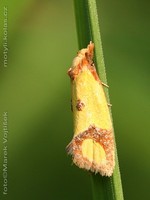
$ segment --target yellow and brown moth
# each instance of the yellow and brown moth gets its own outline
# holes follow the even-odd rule
[[[87,48],[80,50],[77,55],[73,61],[72,66],[68,71],[68,75],[69,75],[71,79],[72,95],[72,106],[74,125],[74,136],[72,140],[67,147],[67,152],[72,155],[73,161],[78,167],[97,173],[99,173],[103,176],[111,176],[115,165],[114,138],[112,124],[109,110],[105,95],[103,88],[103,84],[100,79],[97,73],[93,61],[93,57],[94,45],[91,41]]]

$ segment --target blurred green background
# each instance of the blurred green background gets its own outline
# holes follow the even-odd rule
[[[92,195],[90,177],[89,173],[81,170],[71,164],[71,158],[66,155],[65,148],[72,138],[72,115],[70,109],[70,81],[66,74],[69,67],[78,50],[78,46],[73,5],[73,1],[67,0],[42,0],[44,1],[36,0],[14,0],[7,2],[3,0],[0,3],[0,54],[1,59],[0,72],[0,145],[1,149],[0,164],[0,199],[15,200],[42,200],[40,199],[65,200],[92,200]],[[150,199],[150,154],[150,131],[149,127],[150,115],[150,95],[149,91],[150,77],[150,61],[149,57],[150,49],[150,28],[149,24],[150,18],[150,1],[138,1],[134,0],[120,1],[111,1],[97,0],[98,9],[101,25],[101,30],[103,46],[108,82],[110,86],[109,90],[112,106],[113,117],[119,157],[125,199],[130,200]],[[8,111],[8,126],[9,130],[8,141],[8,195],[3,195],[3,180],[2,176],[3,152],[3,134],[2,130],[3,114],[4,111]],[[8,5],[8,68],[3,67],[3,26],[4,20],[3,7]]]

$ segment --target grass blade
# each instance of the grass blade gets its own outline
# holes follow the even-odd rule
[[[95,61],[97,69],[100,75],[101,80],[105,83],[107,84],[105,68],[102,46],[101,38],[99,25],[97,11],[96,0],[74,0],[75,13],[76,19],[77,31],[79,44],[79,48],[85,48],[89,42],[90,41],[94,42],[95,46]],[[96,200],[123,200],[123,196],[121,180],[118,161],[117,153],[117,149],[116,152],[116,164],[114,172],[112,177],[108,178],[109,177],[103,177],[98,174],[96,175],[92,174],[91,177],[92,186],[93,194],[93,199]],[[109,101],[108,89],[105,89],[107,99],[108,103]]]

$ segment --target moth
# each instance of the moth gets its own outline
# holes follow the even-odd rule
[[[68,153],[72,155],[73,163],[80,168],[91,171],[95,173],[99,173],[103,176],[112,176],[115,164],[115,156],[114,137],[111,118],[103,86],[104,85],[101,81],[98,75],[93,61],[94,45],[91,41],[90,44],[85,48],[79,51],[74,59],[71,67],[68,71],[68,76],[69,74],[71,80],[72,100],[73,123],[74,125],[74,135],[72,140],[66,148]]]

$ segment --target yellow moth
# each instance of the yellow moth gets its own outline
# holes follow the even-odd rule
[[[67,152],[72,155],[73,161],[78,167],[97,173],[99,173],[103,176],[111,176],[115,165],[114,140],[112,124],[108,106],[103,88],[103,84],[100,79],[96,71],[93,61],[93,55],[94,45],[91,41],[87,48],[80,50],[77,55],[73,61],[72,66],[68,71],[68,75],[69,75],[71,79],[72,93],[72,107],[74,123],[74,136],[72,140],[67,147]]]

